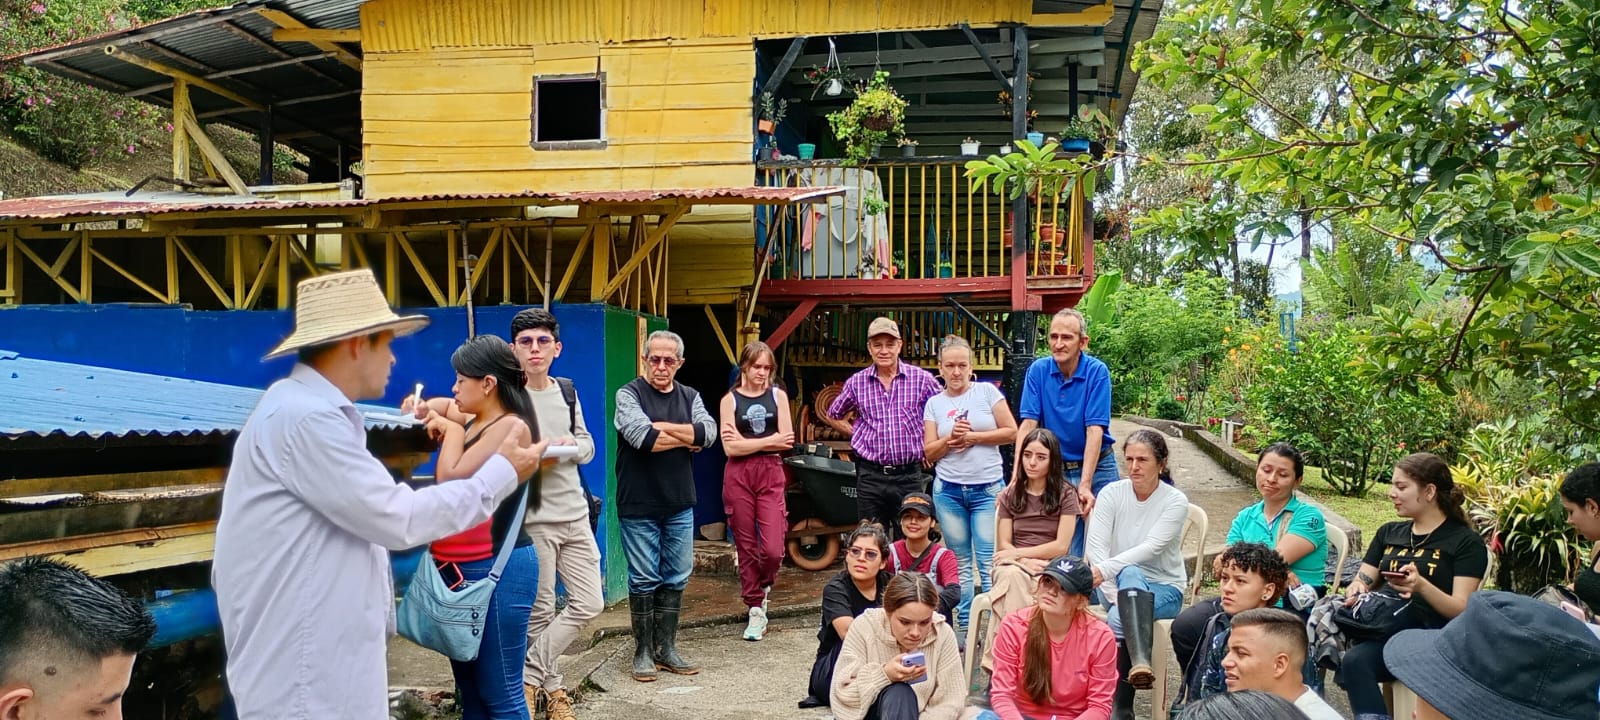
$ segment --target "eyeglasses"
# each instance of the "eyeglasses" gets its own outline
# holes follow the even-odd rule
[[[863,559],[870,561],[874,561],[880,559],[880,554],[877,550],[865,549],[856,547],[852,547],[847,550],[848,557]]]
[[[645,361],[652,366],[657,366],[670,367],[674,365],[678,362],[678,358],[667,356],[648,356]]]
[[[556,342],[555,338],[551,336],[524,336],[516,339],[516,344],[521,347],[526,348],[531,348],[536,344],[541,347],[547,347]]]

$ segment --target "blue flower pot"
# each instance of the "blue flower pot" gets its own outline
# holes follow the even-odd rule
[[[1090,148],[1090,144],[1089,140],[1080,138],[1070,138],[1062,140],[1061,149],[1068,152],[1088,152]]]
[[[1042,147],[1044,143],[1044,134],[1040,132],[1030,132],[1026,134],[1026,139],[1037,147]]]

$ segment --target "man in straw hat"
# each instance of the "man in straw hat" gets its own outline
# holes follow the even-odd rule
[[[516,429],[473,477],[415,490],[396,482],[382,463],[367,451],[363,418],[352,403],[383,396],[394,360],[391,341],[426,327],[426,317],[396,315],[387,305],[370,271],[358,270],[309,278],[298,285],[295,331],[266,357],[298,354],[299,364],[264,393],[237,440],[224,494],[212,571],[227,651],[227,677],[241,720],[293,718],[387,719],[386,639],[394,631],[394,596],[388,551],[413,548],[481,524],[540,465],[545,443],[530,443],[526,427]]]

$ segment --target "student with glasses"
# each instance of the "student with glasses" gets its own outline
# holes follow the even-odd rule
[[[697,504],[691,453],[710,446],[717,438],[716,426],[696,391],[674,380],[684,358],[684,341],[675,333],[663,330],[650,333],[644,346],[645,375],[627,383],[616,392],[614,422],[619,438],[616,467],[618,516],[624,553],[628,561],[630,611],[636,647],[632,667],[634,680],[654,682],[657,669],[684,675],[698,674],[699,667],[681,657],[675,645],[683,592],[693,566],[693,508]]]
[[[802,708],[828,706],[835,666],[845,637],[853,621],[869,608],[882,606],[883,590],[890,577],[886,570],[891,544],[882,526],[864,521],[847,537],[845,569],[832,578],[823,589],[821,623],[818,633],[819,644],[808,685],[808,696],[798,704]]]

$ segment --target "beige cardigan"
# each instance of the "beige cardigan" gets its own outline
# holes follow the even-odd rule
[[[880,693],[891,684],[883,670],[883,665],[902,653],[893,637],[886,612],[879,607],[867,610],[852,623],[843,643],[834,672],[830,695],[832,713],[837,720],[862,720]],[[954,632],[941,615],[935,613],[932,631],[917,648],[927,656],[928,665],[926,679],[911,685],[918,698],[921,720],[956,720],[963,710],[967,690]]]

